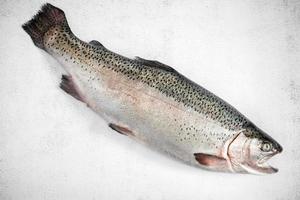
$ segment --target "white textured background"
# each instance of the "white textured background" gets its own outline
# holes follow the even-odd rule
[[[102,119],[92,112],[84,105],[61,91],[58,86],[62,70],[57,62],[45,53],[34,46],[29,37],[21,28],[21,24],[30,19],[40,7],[43,1],[33,1],[29,3],[19,0],[1,1],[0,7],[0,199],[118,199],[157,200],[204,199],[241,199],[245,200],[260,199],[300,199],[300,40],[300,2],[294,1],[265,0],[233,1],[178,1],[125,1],[98,0],[90,1],[49,1],[65,11],[70,25],[74,33],[82,39],[87,41],[97,39],[110,49],[128,57],[139,56],[150,59],[155,59],[175,67],[179,71],[224,99],[234,106],[260,127],[281,143],[284,149],[282,154],[272,159],[271,163],[280,169],[278,174],[263,176],[216,173],[190,167],[152,151],[111,130]]]

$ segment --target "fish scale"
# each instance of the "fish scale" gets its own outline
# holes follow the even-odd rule
[[[67,93],[86,104],[93,110],[105,119],[113,130],[128,136],[190,164],[212,170],[230,172],[254,173],[252,171],[264,173],[274,173],[276,169],[259,162],[260,157],[269,158],[272,152],[281,152],[282,148],[277,142],[258,128],[234,108],[217,96],[187,78],[171,67],[162,63],[137,57],[133,59],[126,58],[107,49],[99,42],[95,40],[88,43],[82,41],[74,35],[69,27],[63,11],[49,4],[45,4],[37,15],[31,20],[23,25],[24,30],[30,35],[35,45],[47,52],[60,62],[69,75],[62,75],[61,88]],[[267,149],[269,144],[271,148],[268,152],[263,150]]]

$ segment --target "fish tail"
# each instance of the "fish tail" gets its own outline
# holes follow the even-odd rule
[[[24,24],[23,23],[22,27],[30,36],[34,44],[38,47],[42,49],[45,49],[44,44],[44,36],[52,27],[61,25],[64,26],[69,27],[64,13],[62,10],[48,3],[47,3],[42,6],[40,11],[30,20]]]

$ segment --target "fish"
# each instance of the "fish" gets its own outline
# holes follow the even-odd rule
[[[163,152],[187,164],[212,171],[248,174],[273,174],[279,170],[266,163],[270,158],[282,152],[282,146],[270,136],[258,127],[231,105],[196,83],[190,80],[172,67],[155,60],[148,60],[140,57],[128,58],[109,50],[97,40],[85,42],[76,37],[69,27],[64,11],[46,2],[32,19],[21,26],[28,33],[35,45],[49,54],[61,64],[66,73],[62,75],[60,87],[64,92],[85,104],[104,119],[112,130],[146,145],[159,152]]]

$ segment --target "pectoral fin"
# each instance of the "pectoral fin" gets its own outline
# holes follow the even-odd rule
[[[197,160],[199,164],[206,166],[210,168],[214,168],[221,169],[227,168],[227,163],[226,159],[217,156],[201,153],[195,153],[194,155],[196,160]]]

